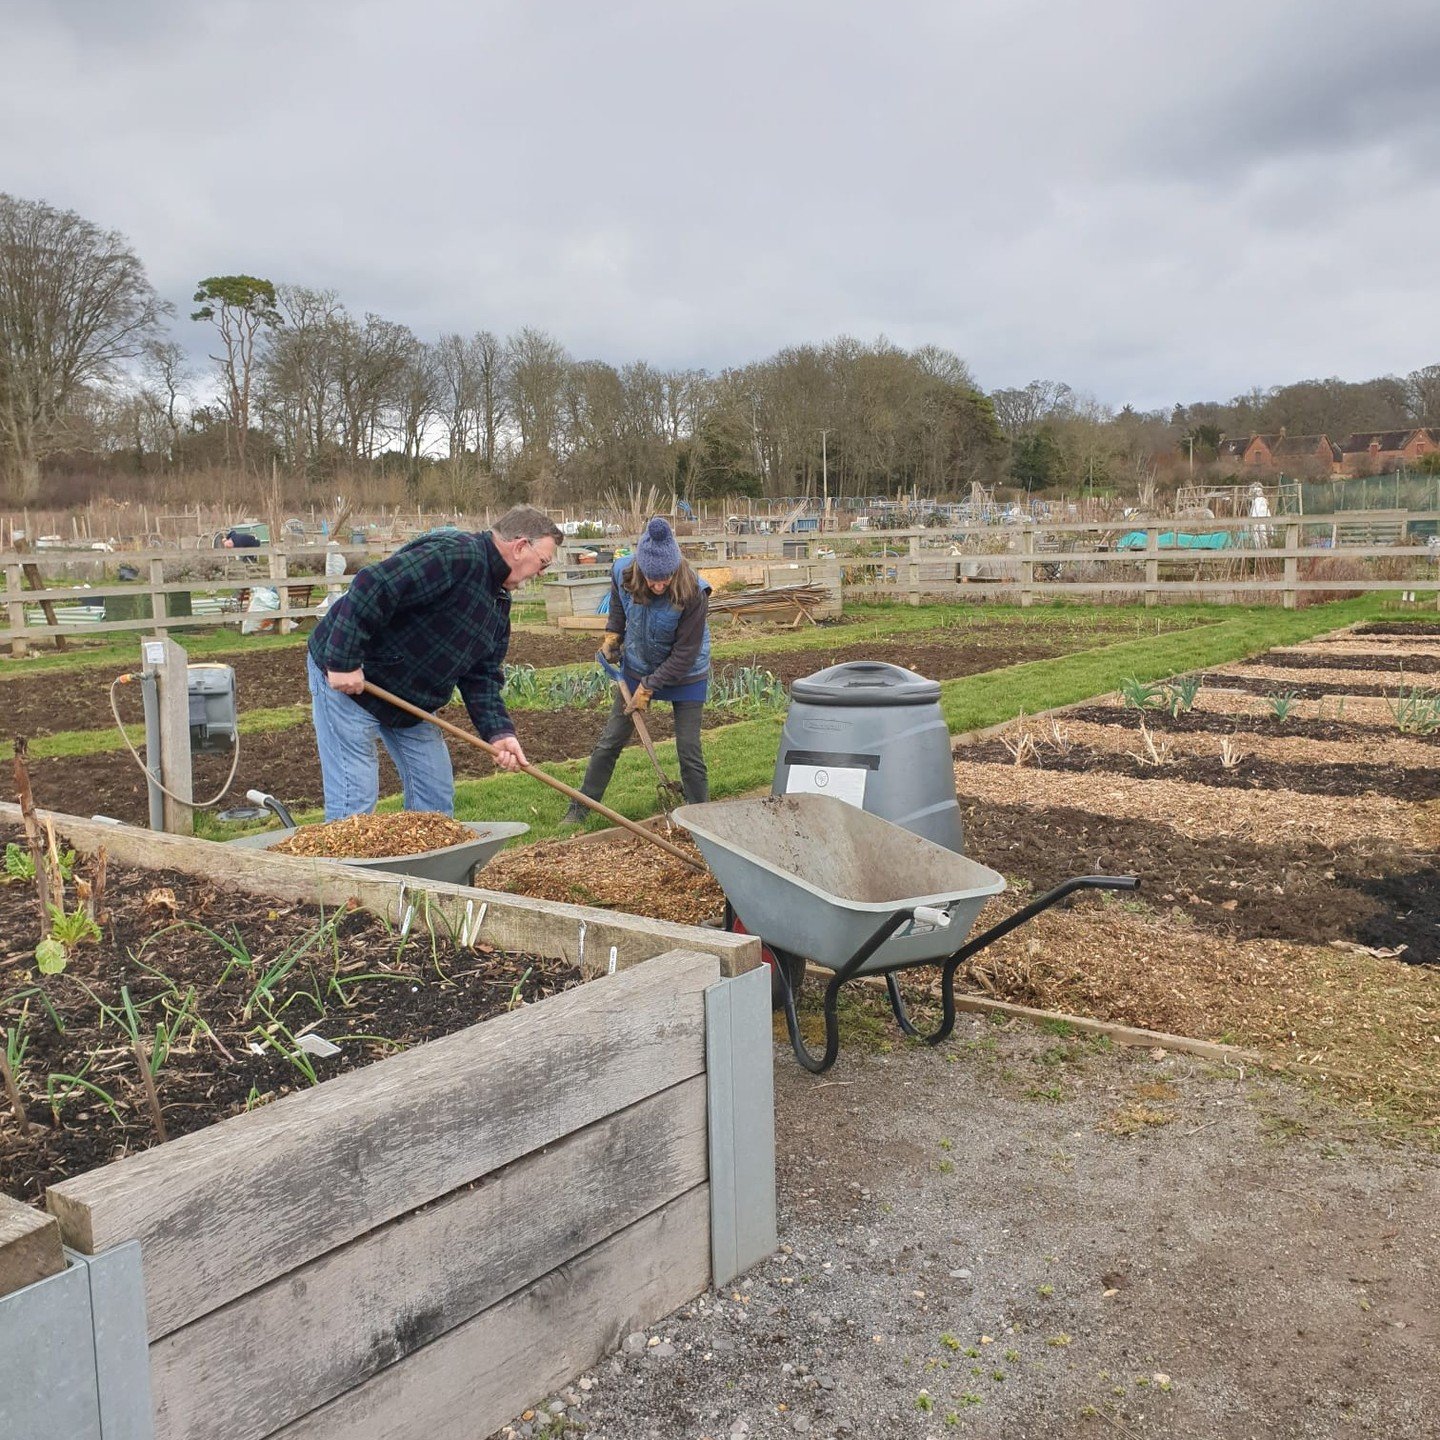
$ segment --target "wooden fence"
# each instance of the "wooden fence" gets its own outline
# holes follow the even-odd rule
[[[1148,604],[1202,599],[1296,607],[1306,595],[1367,592],[1440,595],[1440,512],[1351,512],[1322,518],[1291,516],[1238,519],[1155,519],[1133,522],[1053,522],[770,538],[784,550],[727,555],[723,539],[686,545],[701,568],[729,566],[737,575],[788,566],[807,579],[836,574],[844,595],[854,600],[1004,600],[1022,605],[1063,597]],[[276,589],[280,607],[264,614],[283,628],[315,615],[324,589],[343,590],[349,578],[323,575],[327,547],[275,545],[241,552],[154,550],[120,556],[56,550],[2,554],[7,624],[0,637],[18,657],[40,640],[62,645],[65,635],[166,631],[245,619],[243,609],[225,602],[263,584]],[[399,541],[341,548],[348,572],[389,552]],[[557,572],[593,579],[596,567],[569,563],[566,545]],[[141,600],[150,613],[111,619],[112,599],[133,606]],[[120,563],[137,570],[143,578],[129,582],[111,578]],[[82,591],[74,584],[88,574],[97,577]],[[540,599],[546,586],[526,592]]]

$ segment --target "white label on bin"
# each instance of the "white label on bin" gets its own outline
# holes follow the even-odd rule
[[[828,795],[863,809],[866,780],[870,770],[863,767],[793,765],[789,766],[786,793],[808,793]]]

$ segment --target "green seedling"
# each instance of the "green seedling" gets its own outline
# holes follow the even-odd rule
[[[14,842],[8,842],[5,847],[2,878],[5,883],[32,882],[37,878],[34,860],[28,849]],[[69,882],[73,877],[76,853],[73,849],[59,853],[59,867],[62,880]]]
[[[1165,695],[1165,686],[1157,684],[1145,684],[1133,676],[1122,682],[1120,692],[1124,708],[1142,710],[1158,707],[1164,703]]]
[[[513,985],[507,1006],[507,1010],[513,1010],[523,1005],[523,986],[533,971],[533,966],[527,968],[518,981]]]
[[[1165,688],[1165,703],[1172,717],[1188,712],[1193,708],[1200,686],[1200,680],[1193,676],[1183,676],[1172,680]]]
[[[74,1096],[83,1091],[92,1095],[102,1103],[117,1123],[122,1123],[118,1105],[114,1097],[101,1087],[84,1078],[94,1063],[96,1058],[92,1053],[78,1074],[52,1072],[47,1076],[46,1099],[56,1126],[60,1125],[62,1108]]]
[[[1295,691],[1288,690],[1268,695],[1265,698],[1273,716],[1278,722],[1283,723],[1290,718],[1296,707],[1298,697]]]
[[[293,1033],[280,1021],[274,1019],[268,1027],[258,1027],[250,1033],[257,1043],[274,1051],[299,1071],[313,1086],[319,1084],[319,1078],[311,1058],[299,1045]]]
[[[1402,689],[1396,700],[1387,704],[1400,732],[1406,734],[1429,735],[1440,729],[1440,692],[1423,689],[1417,686],[1407,691]]]

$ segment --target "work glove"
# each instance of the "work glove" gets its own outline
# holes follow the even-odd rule
[[[638,711],[642,712],[647,710],[654,692],[642,684],[633,690],[629,704],[625,708],[624,714],[631,714]]]
[[[615,632],[606,631],[601,644],[601,652],[607,661],[613,664],[619,663],[623,648],[623,636]]]

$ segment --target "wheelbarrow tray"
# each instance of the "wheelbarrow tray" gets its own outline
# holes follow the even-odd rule
[[[1007,883],[999,873],[877,816],[829,796],[798,794],[681,806],[672,818],[690,833],[745,929],[767,942],[837,971],[848,964],[888,917],[920,905],[948,912],[948,926],[909,922],[868,957],[857,973],[875,973],[937,960],[958,951],[987,900],[1003,892]]]
[[[473,875],[487,864],[512,839],[528,831],[529,825],[522,822],[458,822],[473,832],[474,838],[451,845],[409,855],[361,858],[331,857],[304,857],[330,860],[337,863],[463,885],[472,883]],[[295,834],[300,827],[293,826],[240,838],[226,843],[249,848],[270,848]]]

